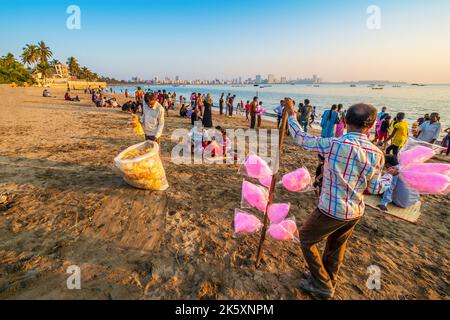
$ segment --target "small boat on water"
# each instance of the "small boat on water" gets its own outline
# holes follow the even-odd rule
[[[349,86],[351,87],[355,87],[357,86],[353,84],[351,85]]]
[[[372,87],[372,90],[382,90],[385,88],[381,87]]]

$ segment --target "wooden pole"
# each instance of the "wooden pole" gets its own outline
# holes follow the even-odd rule
[[[255,265],[256,269],[259,267],[262,254],[263,243],[264,243],[268,225],[269,224],[269,220],[268,216],[267,211],[268,206],[272,204],[275,192],[276,181],[277,177],[277,173],[272,174],[272,179],[269,191],[268,204],[265,211],[264,221],[260,241],[258,247],[256,260]],[[280,158],[282,151],[282,146],[284,142],[284,137],[285,137],[287,121],[288,119],[287,108],[284,108],[281,125],[281,130],[279,138],[278,152],[276,164],[279,171]]]

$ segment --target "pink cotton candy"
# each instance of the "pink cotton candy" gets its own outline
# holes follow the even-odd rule
[[[419,163],[417,164],[412,164],[408,165],[405,169],[407,171],[411,171],[423,173],[436,173],[445,175],[450,176],[450,166],[449,164],[439,163]]]
[[[244,166],[249,177],[258,179],[263,177],[272,176],[272,171],[267,164],[263,159],[256,155],[249,155],[245,161]]]
[[[276,224],[277,224],[283,221],[287,216],[289,212],[290,206],[289,204],[285,203],[280,203],[278,204],[272,204],[268,206],[267,212],[271,223]]]
[[[235,214],[234,221],[235,233],[255,233],[261,228],[262,224],[258,218],[253,215],[242,212],[236,212]]]
[[[242,187],[242,194],[244,199],[251,207],[256,208],[261,212],[265,212],[267,205],[268,199],[268,195],[267,193],[263,187],[259,187],[249,182],[245,181],[244,180]]]
[[[298,233],[297,228],[295,221],[291,220],[287,219],[289,220],[285,220],[278,224],[271,224],[268,230],[270,236],[276,240],[281,241],[291,241],[297,238]]]
[[[436,173],[425,173],[409,170],[404,170],[400,172],[400,177],[405,184],[410,188],[415,190],[421,193],[432,194],[445,194],[448,192],[450,185],[450,179],[448,176]]]
[[[265,176],[260,178],[259,177],[259,182],[263,185],[267,187],[270,187],[271,185],[272,180],[272,176]]]
[[[399,163],[403,166],[407,166],[414,163],[421,163],[426,161],[430,159],[436,154],[434,150],[428,147],[422,146],[419,145],[409,150],[404,151],[400,153],[399,158]]]
[[[297,192],[305,190],[311,183],[311,177],[308,170],[304,168],[300,168],[296,170],[283,176],[282,181],[283,186],[288,190],[293,192]]]

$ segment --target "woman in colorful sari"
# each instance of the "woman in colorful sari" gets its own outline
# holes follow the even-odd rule
[[[327,138],[334,137],[336,132],[336,125],[339,121],[339,115],[337,111],[337,105],[333,105],[331,109],[324,112],[321,123],[322,130],[321,135],[322,137]]]
[[[340,137],[343,136],[345,127],[345,125],[344,121],[346,112],[341,109],[343,109],[343,105],[341,104],[339,104],[337,108],[337,110],[339,117],[339,122],[336,126],[336,137]]]

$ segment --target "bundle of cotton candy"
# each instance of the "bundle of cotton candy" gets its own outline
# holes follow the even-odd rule
[[[249,155],[245,161],[244,162],[244,167],[246,171],[246,173],[249,177],[258,179],[261,178],[265,177],[272,176],[272,171],[268,165],[266,161],[263,160],[263,159],[256,155]]]
[[[448,193],[450,186],[450,177],[442,174],[429,172],[420,172],[408,167],[405,169],[400,171],[400,177],[405,184],[409,187],[421,193],[432,194],[444,194]]]
[[[294,220],[290,219],[287,219],[277,224],[271,224],[268,230],[269,235],[274,239],[280,241],[298,241],[298,232],[296,224]]]
[[[244,201],[250,205],[250,207],[255,208],[262,212],[265,212],[267,206],[268,200],[268,192],[264,187],[258,186],[247,181],[243,181],[242,188],[242,196]]]
[[[311,177],[309,171],[305,168],[300,168],[296,170],[283,176],[282,181],[283,186],[288,190],[294,192],[298,192],[306,190],[311,184]]]
[[[276,224],[280,223],[281,222],[286,218],[289,212],[290,206],[290,204],[286,203],[279,203],[277,204],[272,204],[268,206],[267,213],[271,223]]]
[[[259,178],[259,182],[266,187],[270,187],[271,185],[272,180],[272,176],[267,176]]]
[[[411,164],[418,163],[422,163],[430,159],[436,154],[434,150],[431,148],[425,146],[419,145],[415,147],[405,151],[401,152],[399,156],[399,162],[401,166],[407,166]]]
[[[245,233],[249,234],[254,233],[260,230],[262,226],[262,224],[258,218],[253,215],[240,211],[236,211],[235,214],[234,219],[234,223],[235,233]]]

